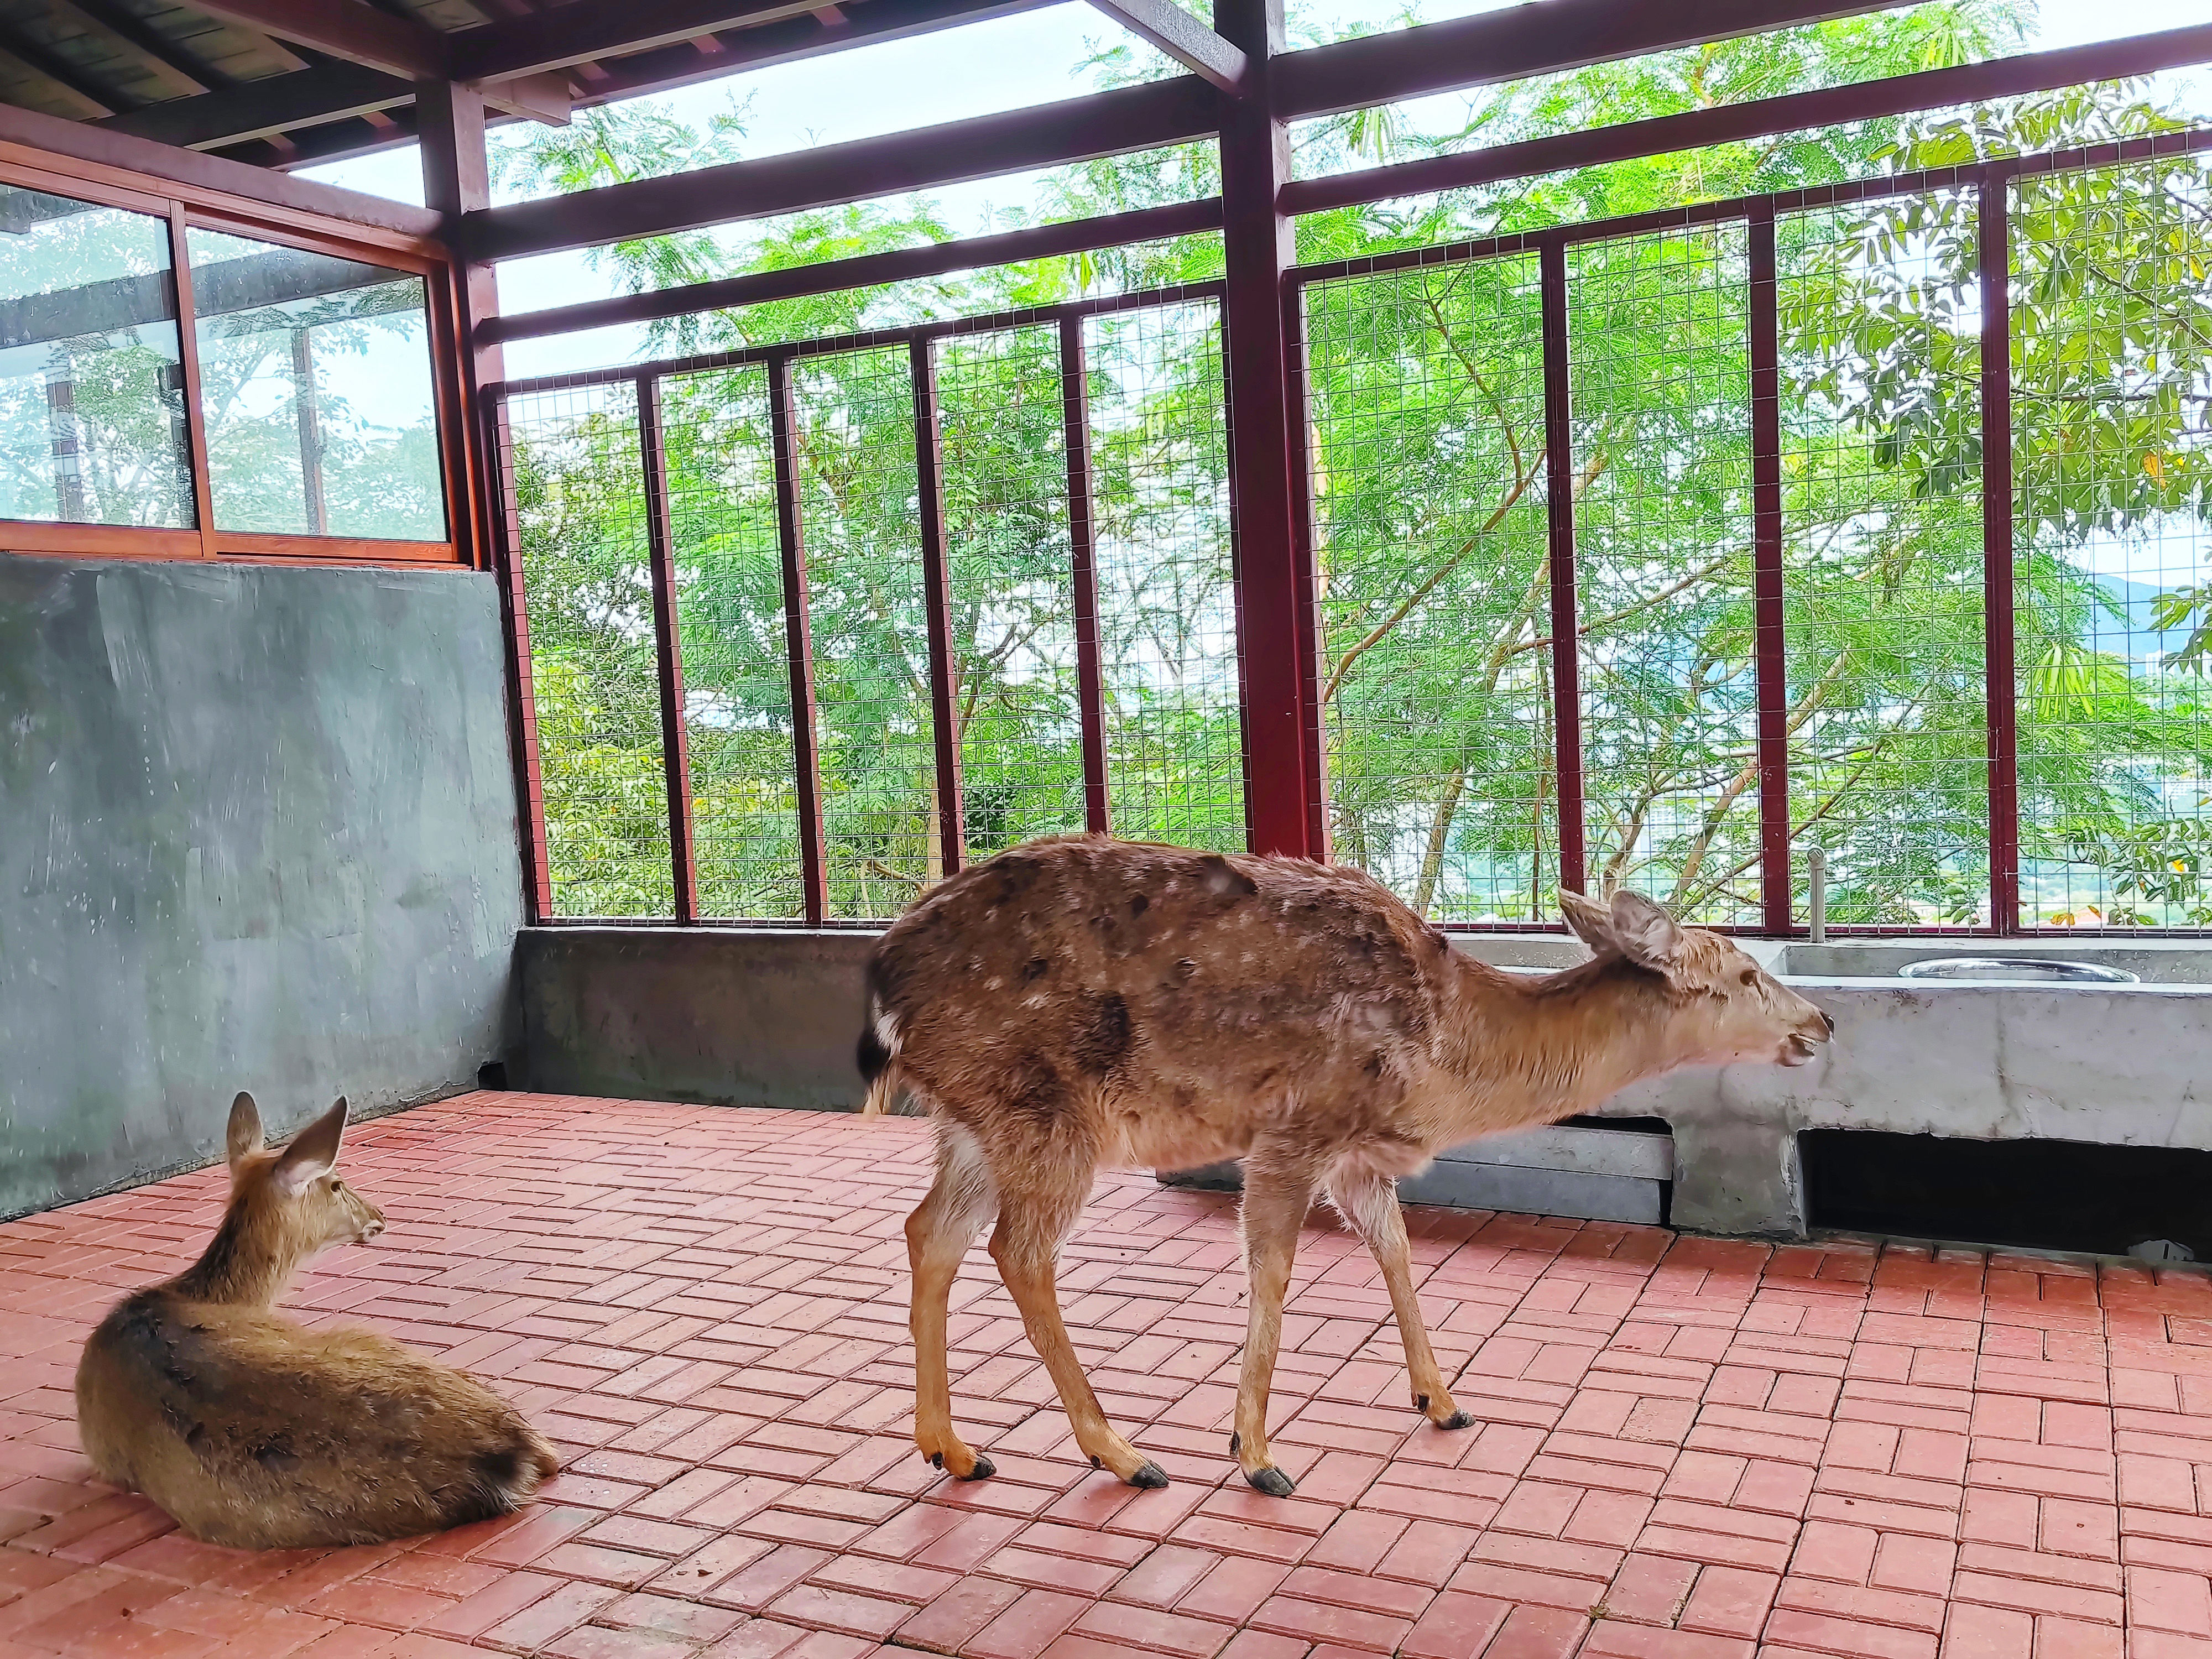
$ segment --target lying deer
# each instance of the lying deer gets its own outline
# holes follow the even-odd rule
[[[1656,903],[1624,890],[1605,906],[1562,892],[1566,921],[1595,953],[1583,965],[1541,977],[1510,975],[1469,958],[1364,873],[1310,863],[1074,837],[1030,842],[970,868],[933,890],[886,932],[870,959],[870,1018],[858,1049],[871,1112],[884,1110],[900,1085],[938,1120],[937,1179],[908,1222],[919,1449],[933,1463],[968,1480],[995,1473],[951,1426],[945,1334],[950,1285],[978,1231],[996,1218],[989,1248],[1088,1457],[1132,1486],[1164,1486],[1168,1477],[1108,1425],[1070,1343],[1055,1297],[1054,1258],[1101,1168],[1185,1169],[1232,1157],[1244,1163],[1241,1223],[1250,1309],[1231,1448],[1252,1486],[1279,1497],[1294,1489],[1269,1454],[1265,1418],[1293,1249],[1316,1192],[1323,1192],[1380,1265],[1402,1339],[1415,1407],[1442,1429],[1465,1427],[1425,1334],[1395,1184],[1443,1149],[1483,1134],[1554,1121],[1590,1109],[1630,1084],[1686,1066],[1748,1060],[1803,1065],[1832,1034],[1833,1023],[1717,934],[1679,926]]]
[[[365,1330],[307,1330],[269,1311],[297,1267],[322,1249],[381,1234],[384,1216],[334,1174],[347,1114],[343,1098],[281,1152],[264,1151],[261,1118],[250,1095],[235,1098],[226,1135],[232,1194],[216,1236],[193,1267],[117,1304],[88,1340],[76,1375],[79,1430],[84,1449],[101,1480],[143,1492],[194,1539],[242,1549],[377,1543],[512,1512],[559,1468],[551,1447],[511,1407],[472,1379]]]

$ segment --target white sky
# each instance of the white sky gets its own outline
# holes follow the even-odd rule
[[[665,93],[641,100],[696,125],[744,100],[748,154],[767,155],[1054,101],[1089,89],[1082,63],[1099,46],[1127,43],[1165,73],[1163,59],[1090,4],[1073,2],[905,40],[840,52]],[[2044,0],[2033,49],[2047,49],[2203,22],[2207,0]],[[505,263],[501,269],[501,304],[512,312],[535,309],[611,294],[612,283],[580,252]],[[303,175],[391,198],[422,201],[417,155],[412,145],[301,171]],[[1316,0],[1312,21],[1327,28],[1362,22],[1385,26],[1413,9],[1419,21],[1503,9],[1514,0]],[[561,343],[525,342],[508,348],[509,372],[519,376],[628,356],[628,331],[602,331]],[[993,208],[1028,201],[1029,179],[1012,177],[933,190],[928,195],[959,234],[981,228]],[[1417,120],[1429,105],[1453,104],[1442,118],[1457,116],[1458,106],[1448,98],[1403,107]],[[523,131],[509,126],[494,137]]]

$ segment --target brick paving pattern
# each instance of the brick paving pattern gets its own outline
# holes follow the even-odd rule
[[[1364,1251],[1316,1218],[1301,1248],[1272,1415],[1295,1498],[1267,1500],[1243,1486],[1226,1451],[1242,1310],[1231,1201],[1127,1176],[1103,1184],[1063,1260],[1067,1320],[1109,1412],[1176,1483],[1139,1493],[1089,1469],[980,1247],[954,1292],[957,1420],[1001,1474],[961,1486],[927,1468],[909,1443],[902,1218],[927,1182],[927,1128],[916,1121],[506,1095],[471,1095],[355,1128],[345,1167],[392,1222],[383,1239],[325,1256],[287,1302],[302,1318],[369,1323],[495,1381],[559,1441],[571,1464],[526,1515],[391,1547],[252,1555],[191,1544],[143,1500],[91,1483],[75,1442],[70,1383],[81,1338],[118,1293],[174,1271],[204,1244],[223,1186],[213,1170],[0,1226],[0,1657],[436,1659],[487,1650],[578,1658],[857,1659],[896,1647],[1001,1659],[1343,1659],[1392,1652],[1430,1659],[2212,1659],[2212,1280],[2200,1273],[1847,1243],[1777,1249],[1575,1220],[1409,1210],[1425,1309],[1472,1430],[1442,1434],[1411,1412],[1385,1295]]]

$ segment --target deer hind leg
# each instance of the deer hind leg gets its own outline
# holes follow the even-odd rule
[[[1408,1238],[1393,1180],[1373,1170],[1340,1167],[1328,1178],[1328,1193],[1333,1205],[1364,1243],[1382,1272],[1400,1330],[1415,1406],[1442,1430],[1468,1427],[1474,1419],[1455,1407],[1429,1342],[1411,1277]]]
[[[966,1129],[939,1121],[937,1181],[905,1224],[911,1272],[910,1311],[916,1378],[915,1439],[924,1458],[963,1480],[981,1479],[996,1473],[991,1459],[972,1451],[951,1426],[946,1334],[950,1293],[962,1258],[997,1208],[998,1198],[981,1149]]]
[[[1063,1150],[1023,1162],[1030,1178],[1005,1190],[989,1246],[1005,1283],[1019,1310],[1030,1340],[1048,1369],[1081,1449],[1097,1468],[1104,1468],[1129,1486],[1162,1488],[1169,1484],[1168,1475],[1111,1427],[1100,1406],[1067,1334],[1057,1297],[1055,1261],[1059,1246],[1086,1198],[1096,1165],[1086,1157],[1071,1159]]]
[[[1231,1448],[1249,1483],[1264,1493],[1284,1498],[1295,1492],[1294,1481],[1274,1464],[1268,1449],[1266,1421],[1273,1373],[1279,1345],[1281,1317],[1299,1233],[1310,1206],[1315,1185],[1310,1170],[1298,1164],[1286,1164],[1257,1151],[1246,1160],[1240,1222],[1249,1304],[1247,1339],[1241,1368]]]

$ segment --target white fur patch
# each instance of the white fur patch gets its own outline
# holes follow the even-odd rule
[[[878,1006],[873,1022],[874,1030],[878,1041],[887,1051],[896,1055],[900,1050],[900,1037],[897,1020],[894,1012]]]

